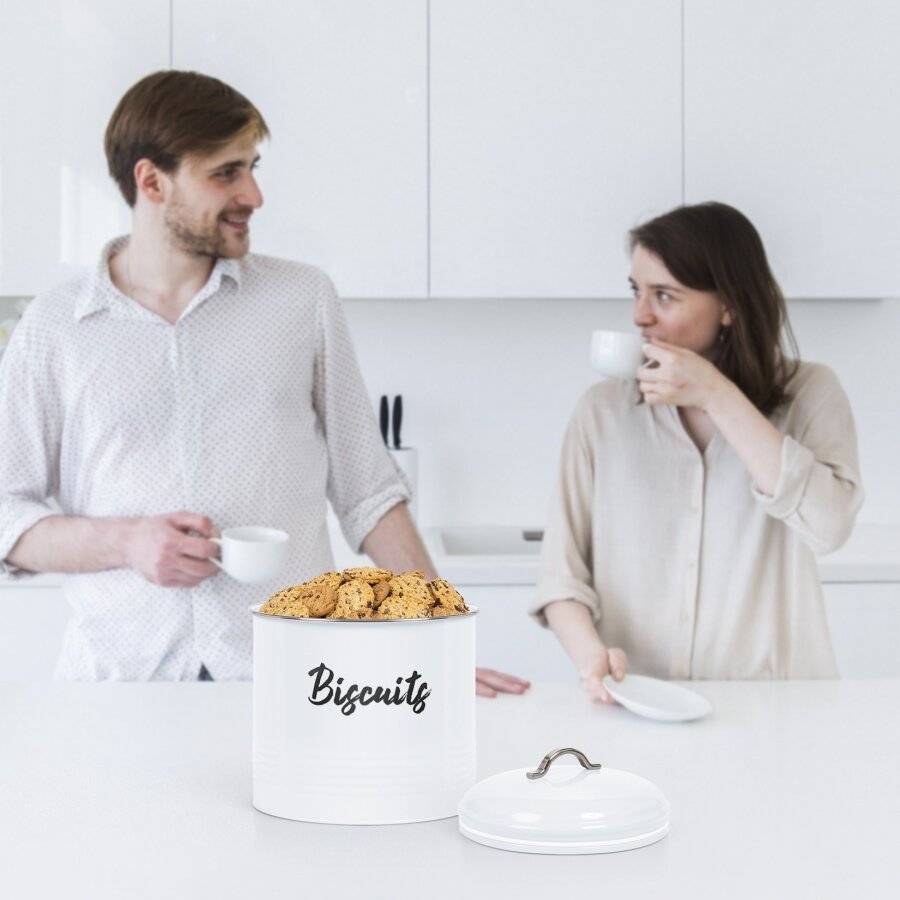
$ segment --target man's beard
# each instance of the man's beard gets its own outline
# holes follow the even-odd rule
[[[221,230],[219,216],[205,229],[194,226],[188,220],[183,206],[175,202],[165,211],[164,223],[173,246],[182,251],[191,255],[211,258],[243,256],[246,251],[246,247],[239,253],[230,252],[227,240]]]

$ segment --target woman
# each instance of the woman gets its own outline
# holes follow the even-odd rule
[[[581,397],[564,438],[558,486],[545,533],[535,617],[553,630],[572,659],[588,694],[597,701],[613,702],[601,681],[608,672],[620,681],[628,668],[664,679],[828,678],[837,676],[814,554],[832,552],[846,541],[862,501],[854,424],[847,397],[830,368],[789,358],[782,345],[782,332],[797,356],[783,297],[769,268],[760,236],[744,215],[725,204],[708,203],[676,209],[630,232],[634,321],[644,338],[647,362],[637,370],[635,383],[611,379],[593,386]]]

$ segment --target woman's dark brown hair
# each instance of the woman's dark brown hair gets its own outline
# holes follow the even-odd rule
[[[709,202],[679,207],[631,230],[629,236],[631,250],[638,245],[660,258],[670,273],[685,287],[717,294],[730,313],[733,324],[721,329],[713,362],[741,390],[764,415],[769,415],[788,398],[787,385],[799,366],[799,350],[789,322],[784,297],[770,269],[760,236],[750,221],[738,210],[723,203]],[[791,354],[787,355],[783,340],[787,341]]]
[[[261,114],[247,98],[220,80],[195,72],[165,70],[146,76],[131,87],[120,100],[107,126],[104,143],[109,171],[129,206],[134,207],[136,200],[136,186],[133,173],[136,162],[146,157],[167,174],[174,172],[185,155],[209,155],[248,131],[259,140],[269,136],[268,128]]]

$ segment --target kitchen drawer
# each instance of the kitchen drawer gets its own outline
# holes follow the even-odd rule
[[[869,678],[900,677],[900,582],[886,583],[835,583],[823,585],[830,630],[840,672],[843,678]]]
[[[69,609],[60,586],[54,585],[29,586],[24,582],[0,585],[0,604],[4,625],[0,633],[0,681],[50,681],[59,654],[63,633],[69,617]]]

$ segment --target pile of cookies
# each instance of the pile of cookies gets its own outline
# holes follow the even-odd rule
[[[448,581],[438,578],[427,582],[424,573],[414,570],[397,574],[385,569],[362,567],[347,569],[341,572],[326,572],[302,584],[283,589],[270,597],[260,609],[260,613],[300,618],[323,618],[341,620],[382,620],[435,618],[457,615],[469,612],[464,599]]]

